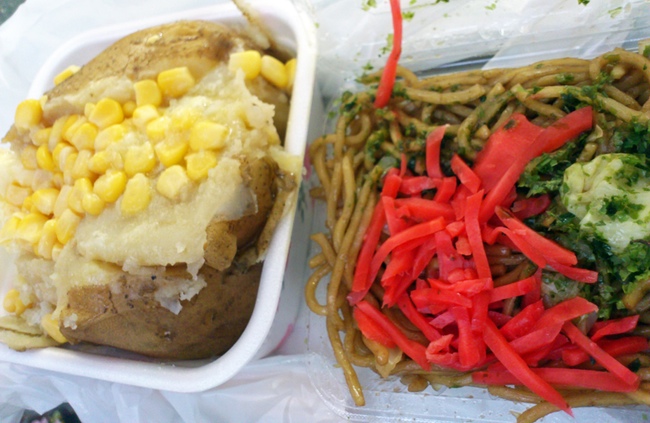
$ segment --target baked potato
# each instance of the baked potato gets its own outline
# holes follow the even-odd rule
[[[291,63],[284,64],[237,29],[202,21],[181,21],[142,30],[122,38],[78,70],[66,69],[56,80],[57,84],[39,100],[26,100],[17,107],[15,122],[3,140],[11,149],[0,151],[3,172],[0,177],[4,221],[0,242],[16,252],[17,282],[4,299],[4,307],[11,315],[0,319],[0,340],[17,349],[82,342],[115,347],[149,356],[170,359],[197,359],[222,354],[240,337],[253,311],[264,255],[277,222],[295,195],[301,168],[298,158],[285,152],[281,144],[288,116]]]

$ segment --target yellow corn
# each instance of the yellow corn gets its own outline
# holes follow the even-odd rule
[[[79,153],[75,151],[68,154],[65,158],[65,160],[62,168],[64,180],[64,183],[72,185],[74,181],[74,177],[73,175],[75,164],[79,155]]]
[[[97,174],[102,174],[106,172],[110,168],[111,164],[111,152],[104,150],[95,153],[90,159],[88,163],[88,169]]]
[[[95,144],[95,140],[98,134],[98,128],[93,124],[89,122],[84,122],[79,126],[70,139],[70,141],[78,150],[82,150],[86,149],[88,150],[93,149]]]
[[[7,188],[5,195],[5,200],[11,204],[18,207],[22,206],[25,200],[32,192],[31,188],[27,187],[20,186],[16,184],[10,184]]]
[[[63,128],[61,136],[63,140],[70,142],[72,138],[81,125],[87,122],[87,120],[85,116],[74,115],[70,115],[67,120]]]
[[[114,143],[121,141],[127,133],[127,129],[124,125],[120,124],[116,124],[108,127],[98,132],[94,144],[94,149],[97,151],[105,150],[108,146]]]
[[[274,85],[279,88],[285,88],[288,83],[288,76],[287,71],[283,63],[274,57],[268,55],[264,55],[261,60],[261,74],[263,77]]]
[[[19,291],[15,289],[10,289],[7,293],[4,298],[3,302],[3,306],[6,312],[20,316],[27,308],[21,299]]]
[[[202,115],[198,110],[193,108],[185,109],[182,113],[176,113],[171,116],[171,127],[177,132],[190,131],[194,125],[197,121]]]
[[[60,256],[61,252],[64,247],[64,245],[57,241],[54,245],[52,249],[52,260],[57,261],[59,256]]]
[[[147,124],[155,119],[159,118],[160,114],[155,106],[148,104],[137,107],[134,111],[132,119],[137,128],[142,130],[146,130]]]
[[[54,216],[58,218],[62,215],[64,211],[68,209],[68,199],[72,191],[72,185],[64,185],[60,187],[59,194],[55,203],[53,211]]]
[[[85,196],[93,191],[93,186],[91,181],[87,178],[80,178],[75,181],[71,192],[68,198],[68,205],[71,210],[77,213],[82,215],[85,211],[82,203]]]
[[[63,176],[62,172],[58,171],[54,171],[51,177],[51,182],[53,186],[60,189],[64,184],[63,180]]]
[[[1,232],[0,232],[2,236],[0,240],[12,239],[16,236],[19,223],[20,223],[21,217],[15,214],[6,221],[2,228]]]
[[[136,105],[139,107],[145,105],[151,105],[155,107],[159,106],[162,102],[162,94],[158,85],[155,80],[143,80],[136,82],[133,86],[135,93],[136,101]]]
[[[195,80],[188,68],[184,66],[175,68],[174,68],[160,72],[157,77],[157,82],[161,92],[165,96],[173,98],[179,97],[187,93],[195,84]]]
[[[149,179],[143,173],[138,173],[131,178],[127,183],[120,205],[121,211],[124,215],[133,215],[146,209],[151,201],[151,188]]]
[[[171,125],[171,121],[169,117],[163,116],[149,122],[146,126],[146,130],[147,136],[153,143],[159,142],[165,138],[169,129]]]
[[[59,242],[64,245],[72,239],[76,231],[76,229],[82,218],[71,210],[67,208],[55,222],[55,231],[56,237]]]
[[[25,199],[22,205],[21,209],[26,212],[28,212],[37,211],[33,203],[33,200],[31,195],[26,198]]]
[[[87,119],[95,108],[95,104],[93,103],[86,103],[84,106],[84,115]]]
[[[37,190],[31,195],[31,199],[32,203],[36,210],[43,214],[43,215],[48,216],[53,213],[55,204],[57,199],[59,195],[59,190],[55,188],[46,188]]]
[[[45,222],[48,220],[46,216],[38,212],[31,212],[21,219],[17,228],[17,237],[31,244],[36,244],[39,240],[41,236]]]
[[[97,102],[88,117],[88,120],[97,126],[98,128],[103,129],[113,125],[121,123],[124,119],[124,113],[121,104],[112,98],[103,98]]]
[[[40,256],[48,260],[52,258],[52,251],[57,241],[56,232],[56,220],[52,219],[46,221],[43,227],[42,235],[38,243],[35,247],[35,253]]]
[[[155,152],[158,159],[166,168],[180,163],[183,159],[188,150],[188,143],[181,140],[173,139],[167,139],[155,145]]]
[[[54,162],[53,157],[48,148],[44,143],[37,148],[36,155],[37,166],[42,169],[52,172],[56,169]]]
[[[84,211],[89,214],[96,216],[100,214],[103,210],[105,206],[105,202],[96,194],[94,192],[90,192],[83,196],[82,202],[82,206]]]
[[[73,179],[86,178],[93,180],[97,177],[90,169],[89,166],[89,162],[93,154],[90,150],[81,150],[78,154],[71,172]]]
[[[209,121],[199,121],[192,127],[190,135],[190,148],[195,151],[206,149],[222,149],[226,144],[226,138],[228,134],[228,128],[221,124]]]
[[[37,150],[36,146],[28,144],[21,150],[20,154],[20,158],[21,162],[25,168],[30,170],[34,170],[38,167],[36,154]]]
[[[23,169],[17,169],[13,174],[13,179],[15,183],[21,186],[26,187],[31,187],[34,181],[34,177],[36,172],[35,170]]]
[[[67,79],[74,74],[79,71],[80,67],[75,65],[71,65],[69,66],[54,77],[54,84],[57,85]]]
[[[130,100],[125,102],[122,106],[123,112],[125,117],[130,117],[134,114],[133,113],[136,108],[136,104],[134,101]]]
[[[126,173],[124,171],[109,169],[106,173],[100,176],[95,182],[93,192],[99,196],[99,198],[108,203],[112,203],[116,201],[124,191],[126,185],[127,179]]]
[[[159,176],[156,184],[156,188],[159,193],[169,199],[174,200],[178,199],[187,185],[190,183],[188,176],[184,168],[179,165],[174,165],[164,170]]]
[[[56,146],[52,152],[53,160],[55,161],[55,165],[62,171],[64,171],[68,160],[68,157],[73,154],[76,154],[76,149],[68,143],[62,142]]]
[[[30,99],[20,102],[15,111],[14,122],[15,126],[20,129],[27,129],[40,123],[41,122],[43,113],[40,101],[35,99]]]
[[[152,171],[156,164],[156,156],[154,152],[154,149],[148,141],[143,144],[138,146],[134,146],[128,149],[124,157],[124,170],[129,178],[138,173],[146,173]]]
[[[207,150],[203,150],[198,152],[187,155],[186,159],[187,173],[188,177],[194,181],[198,181],[206,177],[207,177],[209,170],[213,168],[217,165],[218,161],[217,153]]]
[[[51,128],[50,134],[48,142],[48,147],[52,152],[57,145],[62,141],[62,134],[65,126],[68,120],[68,116],[62,116],[55,121]]]
[[[234,72],[239,69],[243,70],[244,74],[247,79],[254,79],[260,74],[262,66],[262,58],[259,52],[255,50],[250,50],[246,51],[233,53],[230,56],[228,65],[230,70]]]
[[[47,128],[42,128],[32,134],[32,141],[35,145],[39,146],[47,144],[49,140],[52,129],[51,127],[45,127]]]
[[[295,78],[296,69],[297,65],[297,60],[295,58],[288,60],[285,64],[285,68],[287,75],[288,78],[287,89],[290,90],[292,89]]]
[[[59,327],[59,321],[53,318],[51,314],[46,314],[41,320],[41,325],[47,334],[58,343],[65,343],[68,341],[62,334]]]

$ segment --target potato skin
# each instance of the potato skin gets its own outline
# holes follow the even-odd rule
[[[106,285],[74,288],[68,292],[69,305],[61,312],[62,321],[68,319],[74,314],[77,318],[75,330],[61,326],[61,332],[72,344],[82,341],[119,348],[157,358],[174,359],[200,359],[222,354],[230,348],[242,334],[252,314],[257,294],[262,267],[261,262],[244,272],[232,269],[222,273],[205,265],[200,272],[208,285],[190,300],[180,302],[183,306],[178,315],[163,307],[154,297],[157,286],[156,281],[150,278],[125,275],[112,288]]]

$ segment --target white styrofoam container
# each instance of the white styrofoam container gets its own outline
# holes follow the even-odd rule
[[[282,219],[277,227],[267,253],[253,313],[245,331],[231,349],[218,358],[207,360],[163,362],[105,348],[81,348],[57,347],[17,352],[0,343],[0,360],[58,372],[155,389],[182,392],[197,392],[217,386],[231,378],[252,359],[265,356],[278,347],[293,325],[302,296],[302,274],[284,270],[304,265],[306,252],[288,257],[297,208],[293,207]],[[298,59],[285,143],[287,151],[302,158],[309,135],[309,119],[311,110],[320,106],[320,101],[313,101],[316,89],[314,82],[316,54],[315,26],[307,14],[288,0],[265,3],[259,2],[255,9],[278,43],[293,52]],[[82,65],[122,36],[153,25],[185,19],[199,19],[228,24],[246,24],[245,19],[233,4],[229,3],[102,28],[79,35],[62,46],[46,61],[31,85],[28,98],[38,98],[51,87],[54,76],[71,64]],[[0,257],[0,296],[10,289],[15,272],[10,257],[6,254]],[[302,215],[296,226],[308,224]]]

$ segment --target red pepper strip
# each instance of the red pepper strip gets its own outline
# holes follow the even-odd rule
[[[529,293],[525,294],[522,303],[522,307],[526,307],[540,300],[541,299],[542,275],[542,269],[538,268],[534,275],[536,279],[537,284],[536,288]]]
[[[491,278],[492,275],[483,242],[479,220],[479,212],[483,196],[483,191],[480,191],[467,198],[466,206],[465,221],[465,226],[473,257],[479,277],[484,278]]]
[[[550,266],[563,275],[573,280],[584,283],[593,283],[597,282],[598,278],[598,272],[592,270],[581,268],[574,267],[561,264],[552,260],[547,261]]]
[[[529,332],[544,312],[545,309],[542,300],[540,300],[526,307],[513,317],[510,321],[500,328],[500,330],[504,337],[509,341],[522,336]]]
[[[450,222],[446,227],[445,230],[453,239],[453,237],[457,237],[465,231],[465,226],[464,222],[460,221]]]
[[[434,196],[433,200],[442,203],[448,203],[452,197],[456,190],[457,184],[457,179],[454,177],[443,177],[441,185]]]
[[[387,196],[382,196],[380,200],[383,204],[384,209],[386,216],[386,220],[388,227],[390,235],[394,235],[402,231],[410,226],[409,223],[399,217],[396,208],[395,203],[395,199],[391,197]]]
[[[561,264],[573,266],[577,264],[577,257],[573,252],[565,248],[536,232],[526,225],[507,210],[498,206],[495,211],[500,220],[510,229],[514,231],[526,241],[540,251],[547,261],[553,261]]]
[[[472,298],[472,330],[478,333],[482,333],[485,322],[488,318],[488,310],[489,306],[490,294],[487,290],[483,292],[481,292]],[[490,280],[490,285],[492,285],[491,278]]]
[[[398,306],[402,312],[409,320],[412,323],[420,330],[429,341],[434,341],[440,338],[441,334],[434,328],[420,312],[418,312],[408,295],[409,294],[403,293],[397,302]]]
[[[395,277],[396,275],[403,274],[410,272],[412,265],[412,252],[414,248],[407,248],[411,246],[405,244],[405,245],[399,247],[394,250],[390,260],[381,278],[382,281]]]
[[[471,323],[468,309],[461,307],[452,307],[450,310],[455,317],[458,328],[458,334],[459,346],[458,344],[459,361],[462,366],[471,368],[478,364],[482,357],[480,350],[481,345],[478,340],[474,335],[471,328]]]
[[[548,326],[538,329],[527,334],[510,342],[510,344],[516,352],[522,355],[530,353],[553,343],[554,341],[560,333],[562,328],[561,323],[553,326]]]
[[[551,204],[550,196],[546,194],[535,197],[525,198],[514,201],[511,210],[518,219],[523,220],[533,216],[536,216],[544,212]]]
[[[469,242],[468,238],[466,236],[460,235],[457,238],[454,246],[458,253],[464,256],[471,256],[472,252]]]
[[[430,325],[431,325],[435,328],[440,329],[444,328],[450,324],[455,322],[455,318],[451,311],[447,311],[440,314],[430,321]]]
[[[522,356],[529,366],[539,366],[539,362],[545,361],[551,359],[550,355],[555,351],[559,350],[563,347],[569,343],[568,338],[561,334],[557,335],[552,343],[545,346],[523,356]]]
[[[636,328],[639,319],[639,315],[635,315],[622,318],[596,322],[591,330],[592,333],[591,340],[596,341],[605,336],[611,335],[615,335],[629,332]]]
[[[597,311],[599,307],[581,297],[576,297],[566,300],[546,310],[539,320],[536,323],[532,330],[540,329],[548,326],[552,326],[563,323],[584,315]]]
[[[538,375],[531,370],[520,356],[516,353],[491,320],[487,320],[484,329],[483,335],[485,343],[500,362],[522,383],[532,391],[544,399],[573,416],[570,408],[567,403],[558,392]]]
[[[629,337],[607,340],[603,340],[597,344],[607,353],[614,357],[627,354],[632,354],[644,351],[648,348],[648,342],[646,338],[638,336],[629,336]],[[588,360],[589,360],[589,355],[581,349],[574,347],[562,350],[562,359],[568,366],[576,366]]]
[[[405,153],[401,153],[400,158],[400,167],[399,176],[403,178],[406,174],[408,169],[407,168],[408,161]]]
[[[468,188],[472,193],[476,193],[479,189],[481,185],[481,180],[463,160],[461,157],[454,153],[450,162],[451,168],[454,173],[458,178],[462,184]]]
[[[373,283],[375,277],[369,278],[371,262],[380,238],[386,219],[382,202],[378,202],[367,230],[364,236],[363,244],[357,259],[351,292],[347,298],[349,303],[353,305],[363,299]]]
[[[463,261],[458,253],[452,245],[451,236],[445,231],[439,231],[434,235],[436,242],[436,249],[438,258],[440,278],[447,279],[451,271],[458,268],[462,268],[463,264]]]
[[[561,147],[568,141],[576,137],[581,133],[592,128],[593,122],[593,113],[591,105],[574,111],[553,123],[542,132],[535,141],[534,145],[534,149],[531,153],[532,158],[544,153],[549,153]]]
[[[584,350],[600,364],[627,384],[638,387],[640,380],[639,376],[631,371],[586,336],[571,322],[567,321],[563,327],[563,331],[572,342]]]
[[[427,237],[444,229],[444,218],[439,218],[434,220],[414,225],[406,229],[401,232],[390,237],[381,245],[372,259],[370,265],[369,280],[371,284],[375,279],[382,264],[390,252],[400,245],[415,239]]]
[[[395,200],[395,204],[398,208],[398,215],[403,210],[404,215],[416,221],[425,221],[434,219],[442,216],[448,221],[455,219],[455,214],[451,206],[447,203],[441,203],[436,201],[415,197],[409,198],[399,198]]]
[[[426,141],[425,154],[425,158],[427,174],[430,178],[444,178],[440,165],[440,154],[441,146],[447,126],[446,124],[438,127],[428,134]]]
[[[510,316],[496,311],[490,310],[488,310],[488,318],[492,320],[494,324],[498,327],[501,327],[513,318]]]
[[[458,293],[429,288],[417,290],[411,291],[411,298],[413,302],[418,309],[423,309],[435,305],[445,305],[445,308],[456,305],[468,308],[472,306],[471,300],[464,296]]]
[[[357,325],[365,337],[379,343],[387,348],[395,348],[395,344],[388,333],[365,313],[356,307],[353,308],[352,314]]]
[[[423,191],[441,187],[442,181],[440,178],[433,178],[426,176],[415,176],[413,177],[407,177],[403,179],[399,189],[400,193],[407,195],[414,195],[419,194]]]
[[[383,329],[403,352],[417,363],[425,370],[430,370],[430,364],[426,358],[426,347],[410,339],[387,317],[379,310],[366,301],[362,301],[357,304],[358,308]]]
[[[515,232],[505,227],[495,227],[493,232],[501,233],[506,236],[508,240],[512,242],[513,246],[539,267],[544,268],[548,263],[540,251],[532,246],[523,238],[519,236],[519,232]],[[502,240],[501,243],[506,244],[506,240]]]
[[[598,390],[606,392],[631,392],[637,389],[620,381],[617,377],[608,372],[591,370],[543,367],[532,369],[533,372],[552,385],[560,387],[573,387]],[[474,383],[488,385],[521,385],[521,382],[511,373],[507,371],[482,371],[472,373],[472,378]]]
[[[435,289],[447,290],[469,296],[472,296],[484,291],[491,290],[493,287],[493,282],[491,278],[483,278],[481,279],[476,279],[459,281],[454,283],[448,283],[435,279],[428,279],[431,286]]]
[[[387,62],[381,76],[380,82],[378,87],[374,104],[375,108],[382,108],[386,106],[390,99],[395,81],[397,67],[401,53],[402,35],[402,18],[399,0],[390,0],[393,28],[393,45]]]
[[[385,175],[383,183],[384,183],[381,194],[383,196],[394,198],[396,197],[399,191],[402,181],[402,177],[398,173],[397,169],[393,168]]]
[[[395,305],[397,301],[409,288],[414,282],[414,280],[409,273],[400,275],[394,277],[390,284],[386,286],[384,295],[383,300],[383,306],[387,307],[391,307]]]
[[[494,288],[491,292],[490,303],[523,295],[532,290],[537,286],[536,281],[534,276],[532,276],[512,283]]]
[[[435,255],[436,251],[436,245],[435,238],[433,237],[428,239],[420,246],[415,254],[411,275],[415,278],[419,277],[420,275],[431,261]]]

